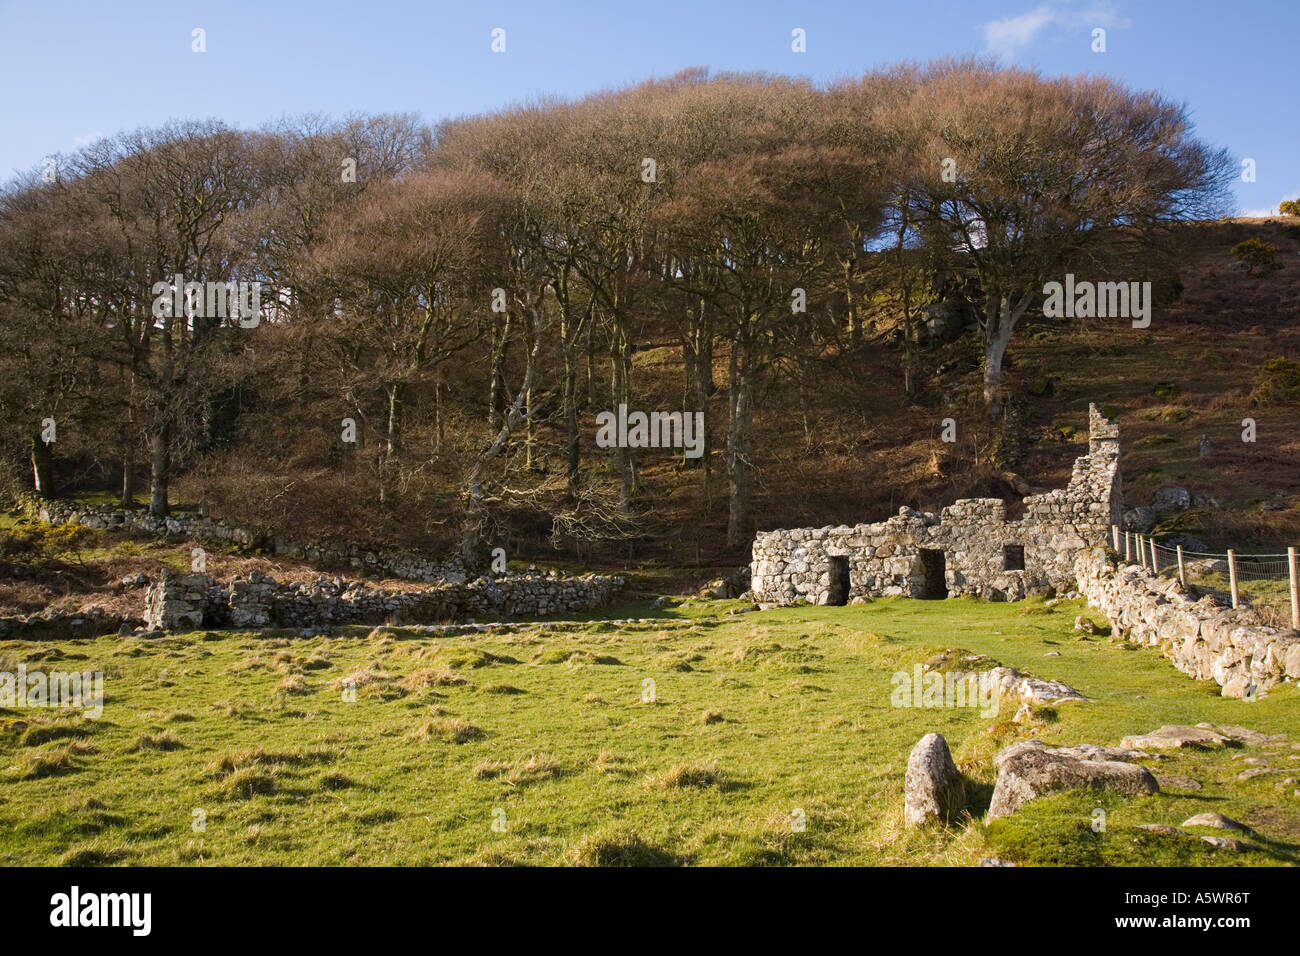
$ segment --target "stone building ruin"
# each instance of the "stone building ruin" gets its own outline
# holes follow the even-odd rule
[[[774,530],[756,534],[752,550],[751,587],[754,599],[763,608],[796,604],[843,605],[858,597],[899,596],[930,598],[971,595],[994,601],[1017,600],[1032,595],[1074,591],[1076,587],[1075,559],[1089,547],[1110,543],[1111,527],[1122,523],[1122,495],[1119,468],[1119,426],[1090,404],[1089,453],[1076,460],[1068,487],[1023,498],[1023,517],[1009,522],[1003,500],[991,498],[957,500],[937,514],[902,507],[898,515],[882,522],[849,526]]]

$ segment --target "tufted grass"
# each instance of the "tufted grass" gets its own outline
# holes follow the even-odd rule
[[[1152,771],[1196,778],[1204,788],[1135,799],[1075,792],[1037,802],[986,830],[980,821],[908,831],[901,824],[906,755],[924,732],[941,731],[971,778],[977,815],[991,796],[993,752],[1018,738],[1037,736],[1050,744],[1111,743],[1165,724],[1210,721],[1300,737],[1300,699],[1290,684],[1255,702],[1223,700],[1214,685],[1189,681],[1153,650],[1127,650],[1102,638],[1078,639],[1070,627],[1083,605],[898,599],[845,608],[792,608],[735,615],[739,602],[689,602],[660,612],[643,605],[614,609],[607,617],[658,616],[664,621],[614,628],[591,615],[565,631],[524,623],[501,633],[433,639],[403,628],[339,628],[333,635],[300,640],[281,633],[196,632],[149,641],[131,638],[0,644],[3,665],[104,671],[106,700],[100,721],[39,709],[0,711],[0,865],[175,865],[422,864],[499,865],[970,865],[990,854],[1032,865],[1278,865],[1300,861],[1300,801],[1275,773],[1239,782],[1245,756],[1261,756],[1300,775],[1300,750],[1285,745],[1175,754]],[[1011,723],[1012,704],[991,719],[967,710],[892,708],[890,676],[955,646],[1075,687],[1092,700],[1039,709],[1028,724]],[[1236,855],[1194,840],[1132,830],[1136,823],[1174,824],[1211,809],[1255,826],[1262,851]],[[1107,832],[1093,833],[1092,812],[1107,810]]]

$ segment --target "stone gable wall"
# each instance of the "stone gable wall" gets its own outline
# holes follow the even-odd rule
[[[1090,409],[1090,452],[1076,460],[1068,488],[1025,497],[1023,518],[1009,522],[1000,499],[962,499],[942,509],[938,515],[904,507],[892,518],[872,524],[768,531],[757,534],[752,548],[751,591],[760,606],[831,603],[834,591],[834,558],[847,557],[849,569],[848,599],[876,596],[924,596],[937,590],[950,596],[969,594],[992,600],[1016,600],[1032,594],[1075,589],[1074,559],[1084,548],[1108,541],[1111,526],[1122,519],[1118,424],[1103,417],[1094,404]],[[929,580],[923,552],[928,549],[943,553],[944,577],[942,584]],[[1005,546],[1024,548],[1024,570],[1005,570]]]

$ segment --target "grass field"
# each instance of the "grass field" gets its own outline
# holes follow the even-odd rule
[[[1255,703],[1221,699],[1215,685],[1188,680],[1156,652],[1078,636],[1071,628],[1080,603],[881,600],[852,608],[794,608],[731,616],[738,602],[700,602],[658,612],[643,605],[615,609],[615,616],[659,616],[653,624],[523,624],[480,635],[435,638],[396,628],[345,629],[314,639],[232,632],[0,645],[0,669],[103,671],[106,700],[100,720],[52,709],[0,710],[0,864],[717,864],[972,865],[988,855],[1023,863],[1273,865],[1300,862],[1300,799],[1283,772],[1238,781],[1246,756],[1300,773],[1300,750],[1286,743],[1264,748],[1182,753],[1149,765],[1158,776],[1190,776],[1204,785],[1138,799],[1075,792],[1037,801],[987,829],[979,819],[992,791],[991,755],[1014,739],[1109,744],[1167,723],[1215,722],[1300,737],[1296,686],[1287,683]],[[891,707],[891,674],[957,646],[1042,677],[1064,680],[1091,700],[1038,710],[1029,723],[1011,723],[1016,704],[1005,700],[996,718],[972,710]],[[910,747],[929,730],[945,734],[959,765],[976,781],[975,818],[955,827],[902,827],[903,776]],[[1218,851],[1199,840],[1132,829],[1140,823],[1173,824],[1209,810],[1252,824],[1259,852]],[[1107,809],[1106,831],[1093,833],[1092,812]]]

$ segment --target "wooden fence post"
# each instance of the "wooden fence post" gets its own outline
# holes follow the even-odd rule
[[[1150,543],[1152,564],[1152,572],[1158,575],[1159,571],[1158,563],[1157,548],[1154,539],[1150,539]]]
[[[1180,583],[1185,587],[1186,583],[1184,566],[1183,549],[1182,545],[1177,545],[1178,574]]]
[[[1239,607],[1239,596],[1235,562],[1235,551],[1230,548],[1227,552],[1227,558],[1229,570],[1230,583],[1232,607],[1235,609]]]
[[[1288,556],[1292,625],[1293,629],[1300,630],[1300,587],[1297,576],[1297,547],[1288,547]]]
[[[1131,533],[1127,529],[1124,533],[1124,558],[1126,563],[1131,562]]]
[[[1117,525],[1112,525],[1112,541],[1114,549],[1117,553],[1119,550],[1119,530]]]

